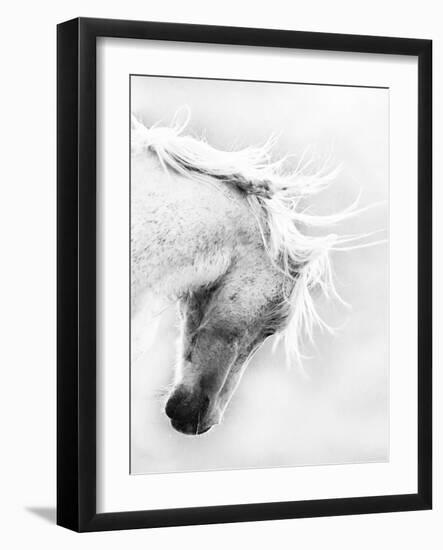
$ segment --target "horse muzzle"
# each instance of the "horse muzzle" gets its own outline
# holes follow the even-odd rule
[[[199,435],[208,431],[214,425],[208,421],[208,412],[210,404],[210,397],[202,393],[196,394],[188,390],[180,385],[171,395],[166,404],[165,410],[166,414],[171,420],[171,424],[173,428],[182,433],[189,435]]]

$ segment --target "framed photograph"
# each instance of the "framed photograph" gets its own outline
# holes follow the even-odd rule
[[[77,531],[91,531],[430,509],[432,504],[432,314],[431,102],[432,44],[429,40],[79,18],[58,25],[58,386],[58,524]]]

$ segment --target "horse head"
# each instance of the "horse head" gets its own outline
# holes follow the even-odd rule
[[[166,413],[175,429],[186,434],[202,434],[220,422],[250,358],[267,337],[282,329],[287,319],[288,308],[282,307],[284,300],[284,288],[288,291],[294,282],[277,271],[261,249],[251,249],[247,255],[233,262],[228,271],[213,285],[187,292],[179,300],[181,327],[180,355],[176,370],[174,387],[166,404]]]
[[[308,213],[305,205],[311,197],[329,185],[337,171],[310,173],[300,164],[292,171],[285,169],[282,161],[272,162],[270,153],[275,141],[271,138],[264,146],[231,152],[217,150],[204,141],[180,135],[187,123],[166,128],[146,128],[134,120],[134,154],[144,157],[147,150],[156,160],[156,179],[162,179],[164,188],[176,189],[170,196],[170,207],[159,207],[149,220],[145,213],[148,202],[144,186],[140,187],[137,213],[133,216],[138,233],[133,239],[139,251],[133,258],[133,271],[142,275],[133,279],[145,284],[146,272],[160,287],[175,289],[181,317],[180,350],[173,387],[166,404],[165,411],[175,429],[186,434],[202,434],[219,423],[250,359],[265,339],[274,334],[284,340],[288,357],[299,362],[301,341],[305,335],[312,339],[315,325],[327,327],[316,311],[313,293],[317,288],[328,297],[337,296],[333,283],[330,252],[360,246],[359,236],[319,235],[318,229],[337,223],[359,212],[353,204],[342,212],[325,216]],[[154,169],[151,164],[147,170],[141,169],[139,180],[146,183],[153,180]],[[315,227],[314,235],[310,234],[309,227]],[[152,276],[153,265],[156,269],[156,278]]]

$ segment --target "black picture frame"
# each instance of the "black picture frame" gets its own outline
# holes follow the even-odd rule
[[[432,503],[432,182],[432,44],[430,40],[317,33],[278,30],[83,18],[78,18],[59,24],[57,30],[57,194],[57,286],[57,524],[76,531],[92,531],[279,519],[431,509]],[[96,513],[96,251],[96,37],[107,37],[288,48],[350,52],[409,55],[418,57],[418,358],[418,450],[417,493],[366,497],[268,503],[111,513]]]

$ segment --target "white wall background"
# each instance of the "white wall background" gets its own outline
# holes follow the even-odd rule
[[[276,0],[270,4],[253,1],[227,0],[220,2],[167,0],[161,3],[103,0],[78,0],[58,4],[47,1],[10,3],[3,9],[2,48],[1,125],[2,141],[0,224],[2,263],[0,294],[2,331],[1,364],[3,377],[1,387],[0,515],[2,522],[0,541],[5,548],[45,547],[50,548],[96,548],[98,544],[112,548],[167,548],[179,544],[181,548],[271,547],[330,548],[388,548],[439,547],[443,518],[440,476],[435,474],[435,507],[434,511],[354,517],[330,518],[82,535],[77,535],[54,526],[55,484],[55,23],[80,15],[87,16],[295,29],[301,30],[430,38],[434,39],[434,152],[442,151],[443,44],[442,11],[438,1],[389,3],[379,0],[364,3],[342,0],[295,3]],[[435,463],[441,462],[441,374],[435,373]],[[435,288],[435,371],[440,361],[442,299],[440,290]],[[441,185],[443,164],[441,158],[435,154],[435,214],[443,207]],[[435,280],[441,279],[442,249],[435,244]],[[440,219],[435,220],[436,242],[443,231]]]

